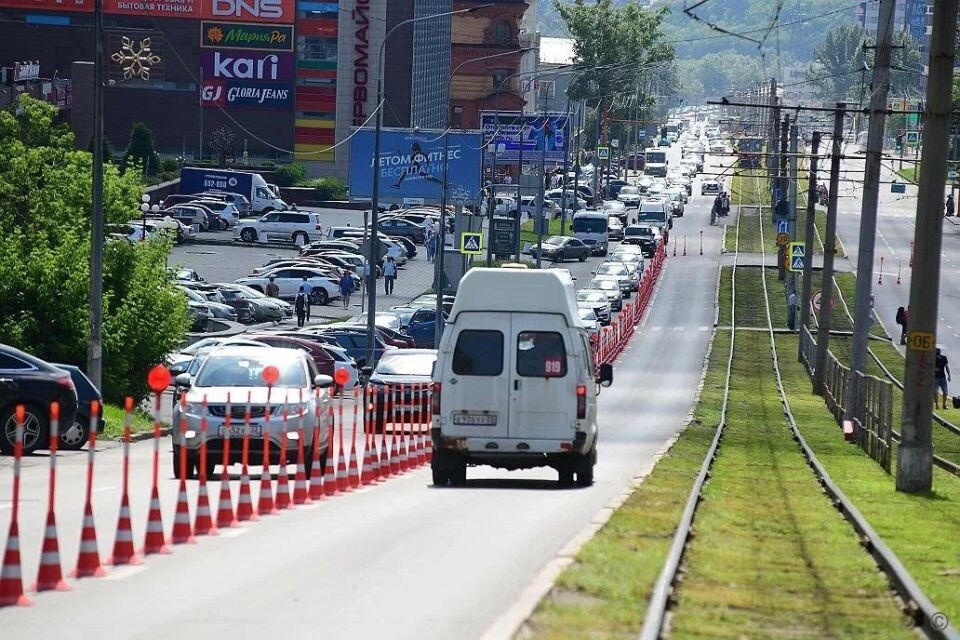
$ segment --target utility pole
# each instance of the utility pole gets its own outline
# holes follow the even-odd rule
[[[807,198],[804,247],[806,256],[803,273],[800,300],[800,332],[802,337],[804,329],[809,329],[810,317],[810,305],[812,297],[813,241],[815,230],[815,213],[818,159],[818,154],[821,136],[820,131],[813,131],[808,180],[808,194]],[[798,340],[798,360],[802,361],[802,340]],[[825,297],[821,294],[821,307],[826,299],[829,304],[830,292]]]
[[[103,50],[103,29],[102,18],[103,0],[95,0],[94,31],[93,109],[94,113],[93,142],[91,240],[90,267],[90,316],[86,374],[97,389],[102,389],[102,339],[104,219],[103,204]]]
[[[870,111],[862,200],[854,316],[854,326],[850,373],[865,372],[867,344],[872,320],[873,301],[872,290],[879,188],[888,91],[895,0],[880,0],[878,31],[878,40],[873,71]],[[856,385],[850,384],[847,388],[844,419],[850,420],[855,411]],[[938,214],[943,206],[938,206]]]
[[[777,187],[774,197],[774,219],[779,221],[781,213],[786,213],[786,219],[788,223],[788,232],[793,239],[792,219],[795,215],[795,210],[781,211],[779,206],[781,201],[786,201],[788,178],[787,174],[788,160],[787,154],[788,148],[788,136],[790,125],[790,115],[785,113],[781,124],[778,139],[780,148],[779,163],[776,183]],[[784,282],[786,275],[787,246],[779,246],[778,251],[778,280]]]
[[[933,395],[931,391],[936,339],[942,230],[943,195],[947,166],[951,112],[951,93],[955,53],[956,20],[958,13],[958,0],[942,0],[935,3],[934,8],[923,138],[922,171],[920,175],[914,246],[915,256],[911,273],[910,310],[902,411],[902,439],[898,450],[896,486],[898,491],[913,493],[930,491],[932,485],[932,449],[931,428]]]
[[[768,99],[771,107],[771,113],[769,123],[770,138],[768,160],[767,165],[770,182],[771,206],[771,212],[775,211],[776,205],[776,190],[778,182],[777,178],[779,163],[779,150],[780,110],[776,93],[776,79],[771,77],[770,82]],[[771,220],[775,220],[775,216],[771,215]]]
[[[831,327],[832,307],[829,303],[834,291],[834,259],[836,251],[836,224],[843,131],[845,103],[837,103],[834,118],[829,195],[824,250],[821,288],[822,292],[815,365],[814,386],[814,394],[824,395],[824,380]]]
[[[795,117],[789,128],[789,152],[788,161],[789,167],[787,179],[787,196],[790,209],[788,232],[792,239],[796,239],[796,229],[798,178],[797,170],[798,166],[798,133],[797,117]],[[796,292],[796,275],[791,271],[788,292]],[[806,258],[805,263],[812,263],[812,253],[805,253]]]

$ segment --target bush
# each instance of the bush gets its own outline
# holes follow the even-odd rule
[[[306,175],[306,171],[302,164],[296,163],[292,163],[280,167],[275,171],[274,176],[277,185],[283,187],[288,187],[293,186],[304,179]]]
[[[321,201],[334,200],[345,200],[347,197],[347,189],[345,184],[340,179],[331,177],[321,178],[314,180],[312,185],[314,188],[314,198]]]
[[[147,176],[157,173],[160,168],[160,158],[156,152],[152,132],[143,122],[133,123],[127,149],[123,159],[124,168],[134,163],[140,164]]]
[[[179,173],[180,169],[180,162],[175,158],[170,157],[166,157],[161,159],[159,167],[160,172],[165,173],[175,172]]]

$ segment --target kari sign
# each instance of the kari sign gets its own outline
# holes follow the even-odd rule
[[[202,17],[205,19],[248,22],[261,22],[292,24],[295,20],[295,0],[204,0]]]
[[[201,51],[201,63],[204,80],[244,80],[286,82],[293,82],[295,70],[294,54],[287,52],[278,53],[248,50],[208,50]]]
[[[221,21],[203,21],[201,25],[201,47],[205,48],[261,50],[266,51],[293,51],[294,38],[293,37],[294,29],[292,25],[274,25],[233,23]]]
[[[351,139],[350,154],[350,195],[352,199],[369,199],[372,194],[372,179],[374,166],[379,173],[379,195],[382,202],[403,202],[405,198],[421,198],[425,203],[435,204],[441,201],[444,167],[444,141],[442,131],[414,131],[397,129],[383,131],[380,157],[374,162],[374,130],[361,128]],[[451,203],[461,201],[468,203],[478,200],[480,188],[480,153],[481,139],[478,132],[466,133],[449,133],[448,149],[446,166],[448,173],[448,197]]]
[[[106,13],[122,15],[139,15],[170,18],[198,18],[201,12],[201,0],[103,0],[103,9]]]

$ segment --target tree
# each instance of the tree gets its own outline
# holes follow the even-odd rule
[[[210,141],[211,148],[217,155],[219,165],[225,166],[227,154],[232,151],[236,135],[235,131],[227,125],[223,125],[214,130],[211,134]]]
[[[815,49],[813,60],[808,71],[808,78],[818,89],[820,97],[829,102],[841,101],[855,98],[861,89],[861,72],[864,68],[865,58],[863,47],[865,40],[865,32],[860,27],[841,24],[829,30]]]
[[[49,360],[81,365],[85,362],[88,339],[90,212],[92,196],[92,154],[74,149],[74,137],[67,127],[55,123],[57,108],[22,95],[13,109],[0,111],[0,274],[0,340]],[[128,394],[141,398],[146,394],[146,372],[183,341],[188,324],[186,301],[166,277],[166,262],[170,249],[170,242],[162,239],[133,245],[123,241],[107,241],[104,248],[104,349],[103,392],[106,399],[116,401]],[[104,213],[108,223],[124,222],[137,215],[142,188],[139,168],[121,169],[114,165],[104,166]]]
[[[159,170],[160,162],[155,147],[151,129],[141,122],[135,122],[132,127],[126,152],[123,159],[123,163],[126,168],[132,162],[137,163],[143,170],[146,175],[152,175]]]

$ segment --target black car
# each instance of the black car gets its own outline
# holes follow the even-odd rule
[[[428,421],[431,414],[430,395],[433,368],[437,355],[436,349],[408,349],[391,351],[380,359],[375,370],[366,369],[370,379],[364,389],[364,406],[373,406],[374,427],[377,433],[385,432],[387,422],[392,424],[391,431],[409,431],[410,423],[417,423],[416,428]]]
[[[657,235],[655,230],[649,226],[636,224],[630,225],[624,230],[623,244],[632,244],[640,246],[643,256],[648,258],[653,256],[655,252],[657,244]]]
[[[69,372],[10,346],[0,345],[0,453],[13,454],[16,440],[16,407],[23,404],[25,411],[23,437],[23,453],[29,454],[41,448],[47,448],[49,444],[49,412],[52,401],[59,404],[61,425],[72,425],[77,418],[78,403],[76,388]]]
[[[396,217],[383,218],[378,222],[380,231],[390,237],[403,237],[411,239],[414,243],[423,244],[425,240],[425,231],[423,227],[411,221]]]
[[[89,435],[91,402],[95,400],[102,406],[103,402],[101,393],[78,367],[71,365],[55,363],[54,366],[69,373],[76,389],[78,400],[78,408],[75,420],[71,425],[61,422],[59,429],[59,448],[67,450],[79,450],[88,440]],[[98,419],[97,433],[102,433],[106,423],[100,415]]]
[[[183,292],[189,301],[200,303],[206,307],[212,317],[236,322],[238,319],[237,311],[232,307],[224,303],[213,302],[209,297],[187,286],[179,286],[178,288]]]
[[[558,263],[574,257],[583,263],[592,253],[592,248],[576,238],[565,236],[551,236],[543,241],[542,246],[542,257]],[[535,245],[530,250],[532,255],[536,256],[538,250]]]
[[[366,365],[368,340],[365,328],[334,327],[322,325],[310,328],[307,333],[317,336],[329,343],[343,348],[347,353],[361,368]],[[386,349],[385,344],[380,337],[375,336],[374,357],[377,361]]]

